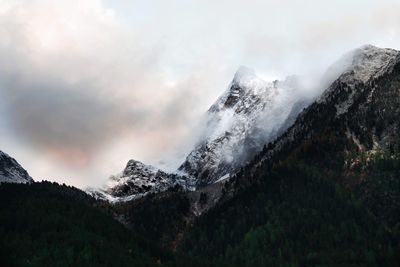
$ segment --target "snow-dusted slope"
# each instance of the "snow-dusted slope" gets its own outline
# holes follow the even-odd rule
[[[156,193],[164,191],[176,185],[179,185],[185,188],[186,182],[186,177],[173,173],[167,173],[152,166],[144,164],[135,160],[130,160],[123,171],[115,176],[111,176],[104,188],[100,190],[91,189],[87,190],[90,194],[98,198],[105,199],[113,202],[118,201],[126,201],[141,197],[142,196],[149,193]]]
[[[33,182],[33,180],[29,175],[26,170],[21,167],[16,160],[5,153],[1,151],[0,152],[0,183],[29,183]]]
[[[258,77],[253,71],[245,67],[241,67],[237,72],[227,91],[212,105],[207,114],[208,120],[206,130],[203,138],[189,155],[179,169],[186,172],[191,179],[191,185],[200,186],[212,183],[236,171],[250,160],[262,149],[265,144],[273,139],[281,129],[292,110],[294,103],[307,103],[299,94],[299,83],[297,77],[293,76],[282,82],[277,81],[267,82]]]
[[[325,74],[326,79],[331,83],[339,77],[344,82],[354,83],[354,81],[359,81],[365,83],[371,78],[375,78],[386,72],[389,67],[393,64],[394,60],[399,53],[397,50],[386,48],[381,48],[371,45],[364,45],[345,54],[336,62],[329,67]],[[326,91],[325,95],[330,93]]]
[[[329,126],[336,126],[335,131],[345,136],[357,145],[360,150],[374,151],[391,149],[398,146],[397,142],[399,134],[400,98],[399,86],[400,82],[400,51],[376,47],[371,45],[365,45],[348,53],[327,71],[326,77],[336,77],[318,100],[302,113],[298,117],[294,125],[275,142],[270,150],[265,153],[256,167],[269,160],[283,150],[290,151],[294,145],[310,138],[317,132]]]
[[[337,115],[339,116],[347,112],[348,108],[353,104],[354,98],[359,92],[359,84],[365,84],[370,80],[374,79],[389,71],[393,66],[396,61],[396,57],[400,54],[398,50],[381,48],[370,45],[365,45],[347,53],[339,60],[328,69],[325,75],[327,80],[331,82],[339,78],[341,83],[346,85],[348,92],[347,98],[336,105]],[[325,102],[337,96],[340,92],[339,90],[333,91],[336,87],[332,87],[326,90],[319,100],[319,102]]]

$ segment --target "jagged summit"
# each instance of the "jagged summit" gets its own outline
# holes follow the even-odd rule
[[[232,173],[245,164],[257,153],[261,150],[264,144],[273,139],[285,123],[295,102],[302,101],[302,98],[293,97],[293,93],[299,85],[295,78],[284,81],[267,82],[257,76],[253,70],[245,67],[240,67],[228,88],[211,107],[207,114],[207,128],[202,139],[178,169],[187,173],[189,177],[195,177],[196,186],[203,186],[215,182]]]
[[[234,112],[241,112],[242,107],[247,107],[252,103],[244,103],[245,100],[252,96],[263,94],[268,94],[273,88],[272,84],[265,81],[258,77],[252,69],[242,66],[237,70],[234,76],[233,80],[228,88],[210,108],[208,112],[218,112],[224,109],[232,108]]]
[[[0,183],[29,183],[33,182],[33,180],[29,175],[28,173],[15,159],[11,157],[7,154],[1,151],[0,152]]]
[[[233,81],[235,82],[239,82],[244,79],[255,76],[255,71],[252,69],[246,66],[243,66],[243,65],[239,67],[234,76]]]
[[[128,201],[145,195],[149,193],[156,193],[164,191],[176,185],[186,187],[186,177],[183,176],[176,173],[168,173],[158,169],[154,166],[148,165],[136,160],[130,159],[122,172],[116,175],[110,177],[103,189],[99,190],[93,189],[91,188],[87,190],[89,193],[98,198],[105,199],[113,202],[118,201]]]
[[[233,84],[237,84],[238,86],[242,86],[246,88],[252,88],[255,86],[261,86],[267,83],[262,79],[256,75],[256,72],[252,69],[245,66],[240,66],[236,72],[232,81]]]

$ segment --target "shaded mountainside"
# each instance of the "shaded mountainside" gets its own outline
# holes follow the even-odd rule
[[[366,46],[355,51],[352,57],[354,64],[336,79],[324,93],[319,100],[310,105],[297,119],[294,125],[268,149],[261,161],[267,160],[281,151],[288,150],[314,135],[329,130],[342,134],[346,138],[356,143],[359,149],[371,151],[378,149],[389,150],[397,146],[398,140],[399,115],[400,111],[399,88],[399,81],[400,57],[399,52],[391,49],[382,49],[371,46]]]
[[[393,178],[391,189],[398,192],[383,191],[380,196],[374,195],[368,186],[374,183],[371,174],[367,174],[369,162],[373,163],[377,161],[390,161],[389,165],[394,164],[392,168],[396,172],[396,163],[399,158],[400,148],[399,144],[400,110],[400,56],[397,51],[389,49],[382,49],[370,46],[366,46],[356,51],[355,66],[344,73],[327,89],[320,99],[308,107],[297,119],[294,125],[276,141],[268,146],[246,169],[251,175],[241,180],[238,184],[245,184],[253,179],[258,180],[258,173],[266,166],[270,167],[280,161],[306,153],[303,159],[314,165],[324,167],[328,174],[332,168],[336,168],[340,171],[334,179],[341,182],[347,188],[359,192],[361,198],[376,198],[376,202],[382,201],[394,203],[390,207],[398,209],[394,202],[398,202],[399,198],[397,177]],[[337,151],[335,157],[327,161],[320,160],[318,152],[331,150],[333,145]],[[382,55],[389,55],[377,65],[376,57],[382,58]],[[365,74],[368,70],[369,79]]]
[[[397,266],[400,261],[400,157],[398,128],[400,115],[400,60],[398,51],[366,46],[353,52],[348,68],[328,89],[320,99],[300,114],[294,125],[282,136],[263,150],[252,162],[233,177],[225,189],[225,195],[222,201],[199,218],[181,243],[179,250],[196,257],[207,257],[220,266]]]
[[[106,202],[99,201],[91,197],[82,191],[72,187],[48,182],[26,184],[0,184],[0,252],[1,266],[75,266],[207,266],[203,264],[198,264],[184,256],[173,255],[168,251],[161,250],[153,240],[144,236],[140,236],[140,229],[130,231],[111,216],[114,208]],[[144,222],[148,219],[143,217]]]
[[[129,264],[136,264],[140,266],[156,266],[155,261],[149,256],[140,242],[135,241],[135,237],[116,221],[102,213],[94,207],[94,199],[90,197],[80,190],[47,182],[26,185],[2,184],[0,188],[0,221],[1,259],[4,266],[114,266],[125,266]]]
[[[239,191],[232,198],[219,204],[198,218],[178,247],[178,251],[185,253],[197,258],[206,258],[217,266],[397,266],[400,259],[400,227],[388,228],[367,211],[362,204],[338,184],[327,180],[324,171],[293,159],[276,165],[257,177],[263,181]],[[245,171],[242,175],[247,176]]]
[[[29,183],[33,182],[33,180],[29,175],[28,173],[16,160],[5,153],[1,151],[0,152],[0,183]]]

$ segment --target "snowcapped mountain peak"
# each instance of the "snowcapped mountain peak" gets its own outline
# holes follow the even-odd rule
[[[385,74],[390,72],[400,59],[400,52],[394,49],[382,48],[376,47],[372,45],[365,45],[347,53],[343,56],[326,71],[325,80],[328,84],[326,89],[319,99],[318,102],[323,103],[328,101],[341,95],[342,101],[338,102],[336,106],[337,111],[336,115],[339,116],[347,112],[349,107],[353,104],[355,98],[369,82]],[[341,84],[341,86],[337,86],[337,84]]]
[[[391,49],[379,48],[372,45],[365,45],[353,51],[352,61],[350,67],[350,68],[354,69],[356,79],[358,79],[365,83],[372,77],[379,73],[382,69],[388,66],[392,59],[396,57],[399,53],[398,51]]]
[[[33,180],[29,175],[27,171],[13,158],[9,156],[9,155],[1,151],[0,152],[0,183],[29,183],[33,182]]]
[[[251,91],[261,90],[271,84],[265,81],[256,75],[256,72],[252,69],[244,66],[240,66],[236,72],[232,81],[230,88],[234,90],[240,88],[243,90],[253,90]]]
[[[119,174],[111,176],[105,185],[103,189],[96,189],[88,188],[87,192],[97,198],[104,199],[112,202],[121,201],[127,201],[141,197],[149,193],[155,193],[165,191],[173,186],[178,185],[184,188],[187,188],[187,178],[177,173],[167,173],[153,166],[145,164],[139,161],[131,159],[128,162],[124,170]]]
[[[350,82],[350,78],[356,82],[360,82],[365,83],[372,78],[376,77],[385,72],[391,65],[390,63],[399,55],[399,51],[387,48],[381,48],[371,45],[364,45],[347,53],[342,57],[328,69],[325,76],[332,82],[339,76],[346,82]]]
[[[224,110],[231,109],[225,113],[240,113],[248,111],[250,107],[259,104],[261,98],[270,98],[270,95],[278,93],[272,82],[267,82],[257,76],[253,70],[243,66],[241,66],[237,71],[231,83],[228,88],[209,109],[208,113],[218,113]]]
[[[232,82],[237,84],[239,85],[243,85],[254,82],[255,81],[261,81],[263,82],[256,74],[254,70],[245,66],[240,66],[236,72],[235,74]]]
[[[257,76],[254,71],[246,67],[240,67],[228,88],[217,100],[207,112],[207,126],[203,138],[189,155],[179,169],[187,173],[189,177],[196,177],[196,186],[202,186],[213,183],[235,171],[249,161],[268,142],[281,130],[292,110],[295,88],[299,84],[296,76],[289,77],[284,81],[267,82]]]
[[[140,171],[143,173],[149,173],[147,174],[153,173],[159,171],[155,167],[150,165],[146,165],[139,161],[131,159],[132,160],[129,160],[123,172],[123,175],[130,175],[135,172]]]

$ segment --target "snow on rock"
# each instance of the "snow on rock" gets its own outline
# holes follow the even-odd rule
[[[212,105],[207,114],[207,125],[203,137],[178,170],[186,172],[191,179],[191,185],[197,187],[213,183],[228,174],[236,172],[239,168],[249,162],[263,147],[267,143],[277,136],[289,115],[295,103],[303,100],[299,92],[300,83],[297,76],[290,76],[284,81],[267,82],[258,77],[253,70],[245,67],[240,67],[226,92]]]
[[[144,164],[135,160],[130,160],[123,171],[115,176],[111,176],[104,188],[99,190],[91,189],[86,190],[88,193],[97,198],[107,200],[111,202],[123,201],[127,201],[139,198],[149,193],[155,193],[165,191],[176,185],[186,188],[185,185],[185,177],[175,173],[167,173],[152,166]]]
[[[357,93],[357,85],[369,83],[367,82],[378,77],[387,72],[392,68],[396,58],[399,56],[399,51],[392,49],[376,47],[372,45],[365,45],[347,53],[343,56],[326,71],[325,79],[329,85],[336,80],[341,83],[346,84],[346,90],[348,91],[347,98],[336,105],[337,113],[337,117],[347,112],[348,108],[353,104],[354,98]],[[326,90],[318,101],[320,102],[326,102],[328,97],[335,96],[335,92],[331,92],[331,90]]]
[[[327,71],[326,76],[331,78],[322,96],[305,111],[298,116],[294,125],[275,142],[272,148],[267,151],[255,167],[261,166],[262,162],[270,160],[274,155],[283,149],[290,149],[292,144],[311,137],[320,125],[325,123],[338,122],[344,127],[343,132],[349,140],[353,141],[360,151],[366,151],[370,153],[389,148],[391,144],[395,144],[398,136],[398,121],[391,118],[397,117],[399,102],[399,93],[396,84],[400,63],[400,52],[392,49],[378,48],[367,44],[347,54]],[[377,123],[382,123],[384,127],[377,132]]]
[[[345,54],[339,60],[329,67],[324,77],[332,82],[340,76],[343,76],[342,79],[348,82],[355,80],[365,83],[372,78],[375,78],[386,71],[393,59],[399,55],[399,51],[387,48],[381,48],[371,45],[364,45]]]
[[[5,153],[1,151],[0,152],[0,183],[29,183],[33,182],[33,180],[29,175],[27,171],[20,165],[18,163],[16,160]]]

